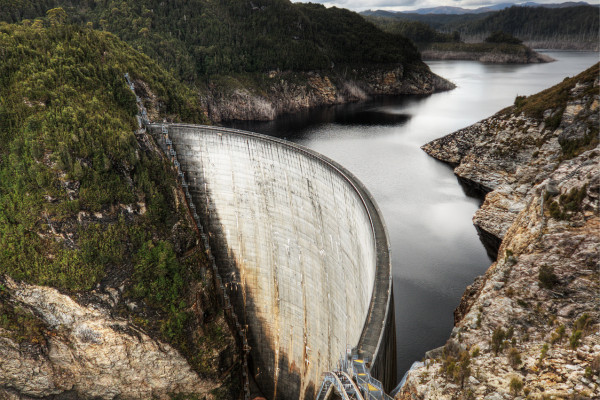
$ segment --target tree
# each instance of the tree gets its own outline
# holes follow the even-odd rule
[[[501,31],[497,31],[493,33],[490,36],[485,39],[485,42],[490,43],[498,43],[517,44],[521,44],[522,42],[523,41],[507,33]]]
[[[65,24],[64,23],[68,20],[68,16],[64,9],[60,7],[59,7],[48,10],[46,14],[52,26]]]

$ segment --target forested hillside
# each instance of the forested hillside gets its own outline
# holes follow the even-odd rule
[[[193,93],[155,63],[109,33],[62,23],[67,17],[59,8],[48,12],[48,18],[20,25],[0,23],[0,284],[5,275],[36,285],[50,286],[91,301],[90,290],[112,290],[126,299],[116,303],[112,312],[135,322],[136,326],[179,348],[196,371],[203,376],[218,380],[221,373],[218,352],[231,344],[214,304],[207,302],[200,318],[192,312],[190,298],[210,295],[210,279],[203,270],[206,264],[201,251],[194,254],[197,238],[176,188],[175,175],[148,138],[135,134],[137,128],[135,96],[125,83],[126,71],[145,92],[144,97],[156,117],[204,123],[206,118]],[[25,344],[47,355],[46,340],[64,337],[65,333],[55,331],[22,306],[18,306],[5,285],[0,285],[0,336]],[[0,372],[0,389],[3,385],[6,371]],[[211,315],[213,323],[199,324]],[[17,373],[27,373],[24,363]],[[0,353],[6,350],[6,342],[2,342]]]
[[[599,8],[591,6],[576,6],[578,7],[556,8],[528,7],[511,7],[493,14],[483,19],[454,27],[466,35],[484,35],[497,31],[502,31],[513,35],[525,41],[542,40],[568,40],[586,42],[598,41],[600,25],[599,26],[600,15]]]
[[[579,6],[559,8],[533,7],[522,7],[514,6],[503,10],[491,13],[458,15],[393,13],[387,12],[370,12],[364,15],[371,21],[390,30],[401,32],[401,28],[392,28],[392,21],[399,22],[400,27],[405,26],[407,21],[418,21],[426,24],[434,29],[444,33],[458,31],[463,39],[470,41],[481,41],[493,32],[500,31],[513,35],[535,47],[552,48],[582,48],[597,49],[599,38],[599,26],[600,17],[599,8],[594,6]]]
[[[142,0],[138,1],[122,0],[83,1],[63,0],[0,0],[0,18],[9,23],[44,15],[48,8],[60,6],[66,10],[71,21],[81,24],[89,22],[96,28],[113,32],[166,67],[172,69],[185,81],[194,81],[210,75],[246,72],[262,72],[276,69],[303,71],[330,68],[337,65],[354,64],[409,63],[420,60],[417,51],[405,38],[380,31],[357,14],[344,9],[330,8],[315,4],[293,4],[288,0],[256,0],[251,2],[243,0],[200,0],[178,1]]]

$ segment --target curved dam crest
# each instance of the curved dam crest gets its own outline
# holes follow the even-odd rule
[[[219,270],[237,313],[248,326],[248,339],[251,349],[250,370],[262,392],[270,399],[314,399],[324,372],[333,369],[348,347],[356,347],[358,352],[372,360],[372,374],[391,388],[395,375],[395,344],[393,299],[389,247],[385,226],[374,201],[362,184],[343,167],[319,154],[295,144],[263,135],[223,128],[180,124],[165,124],[199,214],[209,232],[209,239]],[[161,124],[147,126],[162,147],[166,148]]]

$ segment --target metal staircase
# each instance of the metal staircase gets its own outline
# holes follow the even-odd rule
[[[368,359],[364,359],[355,354],[341,359],[337,369],[324,373],[322,383],[316,399],[319,400],[325,400],[331,397],[334,392],[344,400],[393,400],[390,396],[386,394],[381,383],[370,375],[369,367],[367,367]]]

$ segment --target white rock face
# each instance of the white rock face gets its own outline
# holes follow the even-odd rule
[[[60,293],[55,289],[18,283],[7,278],[7,285],[13,301],[30,310],[48,325],[47,343],[38,350],[24,348],[10,339],[0,337],[0,398],[10,393],[17,398],[50,396],[73,390],[82,398],[98,397],[104,399],[120,398],[126,399],[169,398],[168,393],[194,393],[205,395],[217,386],[214,382],[201,380],[181,355],[170,345],[156,341],[123,320],[112,318],[105,309],[81,306],[68,296]]]

